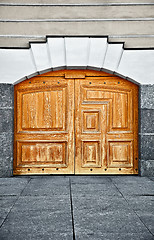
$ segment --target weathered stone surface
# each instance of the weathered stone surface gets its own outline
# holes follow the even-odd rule
[[[99,198],[101,196],[121,196],[121,195],[117,190],[117,189],[112,183],[102,184],[94,184],[90,183],[92,184],[72,184],[72,193],[73,197],[76,196],[90,196],[94,195],[98,197]]]
[[[150,210],[146,211],[148,210],[140,210],[136,211],[137,214],[147,227],[154,236],[154,210],[153,212],[151,208]]]
[[[141,133],[154,133],[154,109],[141,109],[140,112],[141,116],[140,114],[140,123],[141,121],[140,129]]]
[[[140,172],[141,170],[141,176],[154,176],[154,160],[148,160],[144,161],[146,160],[141,160],[140,165],[141,165],[140,169],[141,168]]]
[[[149,194],[150,195],[143,195],[131,196],[129,195],[125,196],[126,199],[129,204],[129,207],[134,210],[137,211],[151,211],[149,212],[154,213],[154,206],[153,202],[154,200],[154,196],[153,196]]]
[[[146,232],[148,233],[148,231],[144,225],[136,215],[134,212],[129,210],[123,209],[114,210],[114,211],[108,209],[105,211],[97,211],[93,210],[93,214],[91,211],[90,213],[87,211],[77,209],[79,210],[75,211],[74,212],[74,216],[75,226],[76,232],[80,232],[84,234],[87,233],[92,233],[97,232],[99,235],[105,233],[138,233],[140,234]]]
[[[1,239],[14,239],[18,240],[25,239],[23,240],[36,239],[45,239],[45,240],[49,239],[60,240],[58,239],[72,240],[73,238],[72,227],[72,222],[71,213],[69,212],[60,212],[55,213],[49,210],[37,210],[31,211],[27,210],[29,211],[11,211],[9,215],[5,221],[5,224],[1,227],[0,232]]]
[[[154,185],[152,181],[151,182],[151,183],[138,184],[137,182],[137,184],[133,183],[125,184],[117,184],[116,183],[117,187],[124,197],[125,196],[129,196],[127,195],[133,196],[131,195],[135,196],[138,195],[140,196],[149,195],[153,194],[154,196]]]
[[[13,166],[13,134],[11,133],[2,133],[4,134],[0,134],[0,176],[2,177],[8,176],[12,176]]]
[[[2,133],[6,132],[10,133],[13,132],[13,109],[0,109],[0,132]]]
[[[141,185],[147,183],[147,184],[151,184],[151,180],[150,179],[146,177],[141,177],[143,178],[136,176],[129,175],[125,176],[110,176],[110,178],[115,185],[116,183],[116,187],[118,184],[122,184],[126,185],[130,183],[131,184],[139,184]]]
[[[149,176],[149,179],[153,181],[154,181],[154,176],[152,177],[153,176]]]
[[[32,185],[35,187],[43,186],[41,187],[47,186],[47,187],[54,184],[55,185],[65,186],[69,186],[69,177],[67,176],[49,176],[51,177],[43,175],[41,176],[30,176],[31,180],[30,185]]]
[[[13,206],[16,200],[17,200],[17,196],[4,196],[3,194],[3,197],[1,192],[0,201],[0,223],[1,221],[3,222],[6,217]],[[1,226],[1,222],[0,224]]]
[[[13,117],[13,111],[14,105],[13,107],[14,97],[14,86],[11,84],[0,84],[0,177],[8,176],[12,176],[13,172]]]
[[[38,181],[38,184],[36,179],[35,183],[34,181],[29,184],[28,185],[24,190],[22,193],[22,196],[53,196],[58,195],[56,196],[68,195],[70,190],[69,187],[69,185],[61,185],[53,184],[51,180],[49,183],[48,183],[42,179],[42,181]]]
[[[102,239],[109,240],[127,240],[153,240],[153,235],[147,232],[137,233],[100,233],[100,234],[96,232],[84,234],[78,231],[77,230],[75,237],[76,240],[98,240]]]
[[[141,85],[140,90],[140,108],[150,109],[154,109],[154,85]]]
[[[53,213],[63,212],[67,212],[70,213],[71,211],[70,196],[68,195],[62,195],[60,196],[20,196],[13,208],[13,211],[36,211],[48,210]]]
[[[13,134],[11,133],[2,133],[4,134],[0,134],[0,154],[1,158],[4,157],[4,158],[7,157],[12,157],[13,155]]]
[[[2,84],[1,82],[0,87],[0,108],[13,108],[14,94],[14,86],[11,84]]]
[[[154,160],[154,135],[142,135],[142,133],[139,137],[140,141],[139,139],[140,149],[140,159],[143,160]]]
[[[109,211],[113,211],[122,209],[126,209],[131,211],[131,208],[124,198],[121,196],[123,195],[119,196],[110,195],[106,196],[102,195],[103,196],[91,195],[90,196],[88,195],[84,196],[75,194],[73,194],[73,209],[74,211],[83,210],[84,212],[93,214],[95,210],[95,212],[105,212],[109,210]]]
[[[5,165],[4,163],[5,162],[0,159],[0,177],[8,177],[13,176],[13,157],[9,162],[9,165],[10,163],[11,167]]]
[[[71,176],[70,179],[71,179],[71,183],[77,184],[75,183],[80,184],[80,183],[83,184],[88,184],[90,183],[95,184],[93,183],[98,184],[104,184],[111,183],[111,181],[109,177],[105,176]]]
[[[9,180],[8,183],[4,184],[0,184],[0,194],[4,196],[15,196],[20,195],[23,190],[27,184],[28,180],[28,179],[23,180],[25,181],[20,182],[20,179],[19,182],[11,180],[13,181],[9,183]]]

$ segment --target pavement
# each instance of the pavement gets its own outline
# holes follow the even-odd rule
[[[134,176],[30,176],[22,177],[0,178],[0,240],[41,240],[39,239],[48,240],[50,239],[55,240],[112,240],[150,240],[154,239],[154,178]]]

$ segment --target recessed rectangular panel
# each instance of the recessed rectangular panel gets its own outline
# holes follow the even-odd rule
[[[112,98],[112,92],[108,90],[100,89],[102,90],[96,89],[91,90],[89,89],[84,89],[84,100],[94,101],[98,101]],[[85,93],[86,91],[86,95]]]
[[[113,93],[113,112],[112,117],[113,115],[112,122],[112,128],[127,128],[128,126],[128,94],[126,93]]]
[[[51,91],[34,92],[26,93],[22,94],[22,103],[21,114],[22,118],[21,129],[26,130],[37,130],[41,129],[56,130],[63,130],[65,126],[65,114],[66,116],[65,109],[65,92],[62,90],[53,90]]]
[[[17,144],[18,146],[18,150],[21,157],[22,158],[18,159],[18,164],[19,166],[24,165],[45,165],[49,165],[52,167],[58,166],[63,167],[67,167],[67,143],[65,142],[19,142]]]
[[[101,155],[100,148],[100,143],[97,141],[86,141],[82,142],[82,167],[101,167],[101,158],[100,153]]]
[[[133,116],[132,111],[133,113],[132,107],[132,103],[131,96],[132,98],[132,93],[130,90],[126,89],[122,89],[114,86],[109,89],[109,87],[106,80],[101,84],[103,85],[100,85],[100,81],[97,86],[97,81],[93,82],[89,82],[91,83],[88,87],[84,86],[81,87],[82,99],[82,104],[94,104],[94,103],[98,104],[109,103],[110,111],[109,110],[110,114],[108,116],[110,120],[110,124],[109,131],[113,132],[114,131],[131,131],[132,129],[132,118]]]
[[[122,140],[124,141],[118,141],[114,140],[116,141],[109,141],[108,144],[108,163],[109,167],[131,167],[133,163],[133,145],[132,141]]]
[[[82,112],[83,130],[82,128],[83,132],[99,132],[100,126],[100,111],[98,110],[99,111],[93,110],[85,110]]]

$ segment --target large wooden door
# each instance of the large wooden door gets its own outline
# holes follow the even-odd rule
[[[138,174],[138,86],[130,82],[106,73],[86,70],[65,70],[63,71],[51,72],[25,81],[15,86],[15,123],[14,146],[14,174],[20,175],[21,174]]]
[[[76,145],[75,170],[76,174],[138,174],[138,143],[137,139],[138,123],[138,87],[134,84],[117,77],[103,77],[89,76],[84,79],[76,80],[75,83],[75,89],[76,103],[75,107],[76,111],[75,118],[75,125],[76,129],[75,133]]]
[[[74,92],[74,81],[68,79],[66,80],[62,77],[37,77],[33,79],[25,81],[15,86],[15,128],[14,151],[14,174],[63,174],[74,173],[74,121],[73,123],[74,115]]]

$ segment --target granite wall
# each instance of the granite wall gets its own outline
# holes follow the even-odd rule
[[[139,168],[141,176],[154,176],[154,85],[140,85],[139,106]],[[5,177],[13,175],[13,122],[14,106],[13,102],[14,96],[14,89],[13,85],[9,84],[0,84],[0,177]]]
[[[14,110],[13,112],[14,106],[13,102],[14,96],[14,86],[11,84],[0,84],[0,177],[12,176],[13,174],[13,118]]]
[[[142,85],[140,88],[140,99],[139,108],[140,106],[139,113],[139,120],[140,118],[139,127],[139,159],[140,157],[139,166],[141,176],[154,176],[154,85]]]

